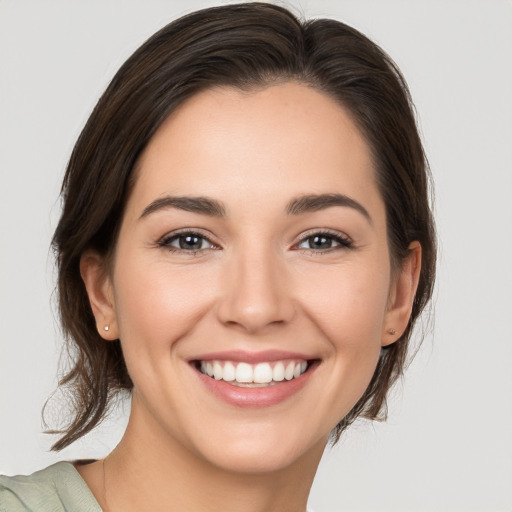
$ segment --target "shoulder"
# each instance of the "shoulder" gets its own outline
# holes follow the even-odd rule
[[[72,511],[102,512],[91,492],[72,464],[67,462],[60,462],[47,468],[27,476],[16,476],[8,477],[0,475],[0,512],[65,512]]]

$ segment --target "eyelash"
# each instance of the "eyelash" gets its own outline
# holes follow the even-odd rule
[[[318,254],[323,254],[342,249],[349,249],[353,248],[353,241],[348,237],[338,232],[327,230],[308,232],[292,247],[295,247],[303,252],[308,252]],[[207,249],[218,249],[219,247],[203,234],[192,230],[186,230],[166,236],[158,242],[158,246],[164,248],[170,252],[180,252],[192,256],[194,256]],[[185,237],[195,237],[210,244],[210,247],[191,250],[171,246],[171,243]],[[325,249],[303,248],[299,248],[298,246],[316,237],[322,238],[333,241],[339,245],[334,247],[330,247]]]
[[[210,239],[203,234],[192,230],[185,230],[164,237],[158,242],[158,246],[162,247],[173,253],[178,252],[185,253],[189,255],[193,256],[206,249],[201,249],[189,250],[182,248],[174,247],[170,245],[173,242],[185,237],[195,237],[207,242],[212,246],[207,249],[218,248]]]
[[[313,239],[317,237],[332,240],[340,245],[336,247],[330,247],[326,249],[321,249],[319,250],[311,248],[304,248],[301,250],[318,254],[323,254],[342,249],[349,249],[353,248],[353,241],[349,237],[345,235],[335,231],[326,230],[316,231],[304,234],[298,244],[299,245],[309,240]]]

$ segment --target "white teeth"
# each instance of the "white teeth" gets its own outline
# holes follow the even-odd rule
[[[285,376],[285,371],[283,362],[279,362],[274,366],[272,380],[279,382],[283,381]]]
[[[223,380],[230,382],[235,380],[236,376],[236,371],[235,367],[231,362],[227,362],[224,366],[223,373]]]
[[[216,380],[221,380],[223,377],[223,369],[221,365],[218,361],[214,361],[213,366],[213,375]]]
[[[239,363],[236,368],[235,381],[242,383],[249,383],[253,382],[253,370],[251,365],[246,363]]]
[[[286,380],[290,380],[293,378],[294,374],[295,364],[292,362],[291,362],[286,366],[285,373],[285,378]]]
[[[273,373],[269,363],[258,363],[254,369],[253,382],[258,383],[268,383],[272,381],[273,377]]]
[[[216,360],[212,361],[201,361],[200,366],[200,371],[216,380],[223,380],[227,382],[231,382],[235,385],[240,385],[252,387],[262,387],[286,380],[288,381],[301,376],[308,369],[308,363],[305,361],[279,361],[274,363],[264,362],[253,365],[243,362],[236,363],[228,361],[223,361]]]

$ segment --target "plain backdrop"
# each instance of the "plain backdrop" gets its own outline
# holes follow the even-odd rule
[[[382,424],[357,423],[335,448],[327,449],[311,493],[310,506],[318,512],[351,511],[414,511],[512,511],[512,28],[512,2],[503,0],[290,0],[287,4],[308,17],[333,17],[353,25],[379,43],[398,62],[410,85],[436,186],[435,210],[441,243],[434,321],[414,362],[391,396],[389,421]],[[98,431],[60,454],[48,452],[52,439],[42,433],[41,407],[56,388],[61,339],[54,308],[54,267],[49,244],[59,213],[58,194],[61,180],[72,146],[98,97],[119,66],[152,33],[181,14],[220,2],[200,1],[115,0],[58,1],[0,0],[0,474],[29,473],[58,460],[104,456],[120,437],[129,407],[126,403]],[[62,409],[57,394],[50,408],[50,419]]]

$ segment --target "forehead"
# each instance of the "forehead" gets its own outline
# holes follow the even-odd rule
[[[310,87],[295,83],[285,83],[250,92],[229,88],[215,88],[198,94],[182,104],[162,125],[147,146],[137,165],[137,179],[130,202],[136,202],[139,209],[161,195],[196,195],[219,196],[234,204],[240,197],[242,206],[249,197],[252,204],[268,205],[270,199],[280,202],[287,202],[291,196],[312,193],[339,193],[366,197],[366,201],[380,203],[380,195],[377,190],[369,147],[347,111],[330,97]]]

